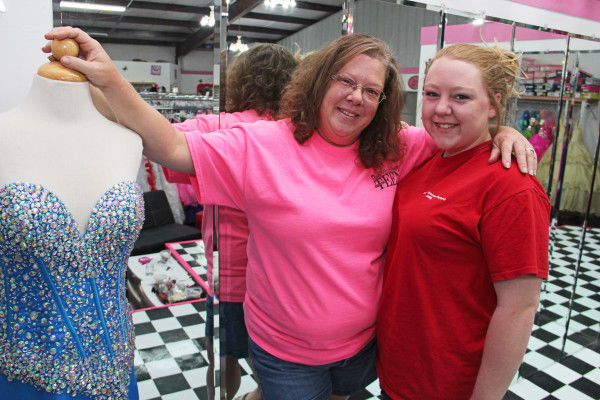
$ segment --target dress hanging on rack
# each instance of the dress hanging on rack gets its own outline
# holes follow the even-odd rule
[[[583,141],[590,154],[593,158],[598,140],[598,136],[600,123],[600,101],[596,101],[592,102],[587,100],[582,103],[581,110],[581,114],[579,124],[582,130],[582,135]]]
[[[574,127],[572,136],[567,153],[567,159],[562,191],[560,210],[584,213],[591,183],[593,168],[593,159],[583,142],[581,129],[578,122]],[[538,166],[537,176],[544,187],[547,187],[548,183],[550,161],[552,153],[552,146],[545,153]],[[564,136],[564,126],[561,125],[558,142],[554,167],[552,190],[551,199],[555,196]],[[591,214],[600,214],[600,200],[596,195],[591,208]]]

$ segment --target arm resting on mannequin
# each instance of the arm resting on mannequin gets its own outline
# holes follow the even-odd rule
[[[63,56],[60,61],[64,65],[85,74],[89,81],[103,93],[111,109],[119,123],[136,132],[142,137],[144,148],[144,153],[151,159],[171,169],[191,174],[195,172],[184,134],[175,130],[167,119],[145,102],[119,72],[110,58],[98,42],[78,28],[64,27],[56,27],[44,36],[49,40],[72,38],[79,44],[82,58]],[[46,52],[51,51],[48,43],[42,50]]]
[[[532,327],[539,300],[541,283],[542,279],[530,274],[517,278],[494,282],[494,286],[497,297],[497,305],[492,317],[486,335],[483,356],[471,400],[498,400],[502,399],[523,358],[531,332]]]
[[[100,114],[111,121],[119,123],[115,114],[112,110],[108,102],[100,89],[90,84],[90,92],[93,104]]]

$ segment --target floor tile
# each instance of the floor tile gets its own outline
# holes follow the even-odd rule
[[[594,341],[585,347],[586,342],[594,339],[593,332],[598,332],[600,315],[600,229],[593,229],[595,241],[585,244],[596,253],[582,258],[578,283],[565,351],[561,358],[562,342],[566,324],[580,229],[576,227],[567,227],[556,230],[559,241],[555,247],[552,270],[553,274],[545,285],[546,291],[542,296],[542,305],[536,316],[533,332],[524,361],[503,400],[600,400],[600,344]],[[135,369],[141,400],[208,400],[206,376],[208,369],[205,335],[206,305],[203,301],[132,313],[136,335]],[[238,396],[254,390],[256,385],[246,360],[239,360],[243,371]],[[375,381],[349,400],[375,400],[380,393],[379,382]],[[219,327],[217,314],[215,326]],[[194,249],[188,245],[185,249]]]

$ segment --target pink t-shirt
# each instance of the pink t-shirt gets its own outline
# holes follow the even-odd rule
[[[391,164],[378,173],[362,167],[357,157],[358,143],[347,147],[335,147],[326,142],[316,133],[302,145],[293,138],[291,122],[287,119],[278,121],[261,121],[203,135],[186,134],[197,176],[202,203],[218,204],[243,210],[247,214],[250,231],[247,249],[248,256],[247,289],[244,305],[247,326],[250,336],[261,348],[284,360],[312,365],[331,363],[353,356],[374,337],[376,312],[381,293],[383,256],[391,225],[393,200],[397,181],[434,153],[434,143],[423,129],[412,128],[400,132],[406,144],[403,162]]]
[[[246,247],[248,236],[248,224],[245,214],[239,210],[223,206],[218,208],[219,212],[219,268],[220,300],[231,302],[243,302],[246,290],[246,266],[247,262]],[[230,127],[240,122],[253,122],[264,119],[271,120],[270,114],[259,115],[253,110],[247,110],[242,112],[198,115],[194,118],[173,125],[178,131],[203,134]],[[207,276],[209,283],[210,294],[212,297],[213,243],[213,207],[208,205],[204,207],[201,230],[206,252],[207,264]],[[165,175],[170,182],[192,183],[197,194],[198,192],[195,177],[179,172],[163,168]]]

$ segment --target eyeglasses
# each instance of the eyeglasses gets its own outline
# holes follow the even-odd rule
[[[382,90],[370,87],[366,87],[358,83],[352,79],[346,76],[342,75],[331,75],[330,78],[344,87],[353,91],[360,87],[363,100],[373,103],[378,103],[382,102],[386,97]]]

